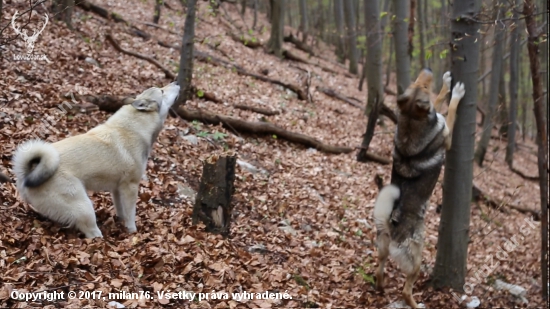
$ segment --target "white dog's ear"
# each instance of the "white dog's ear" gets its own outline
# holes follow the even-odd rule
[[[132,106],[136,109],[140,111],[148,112],[157,111],[159,106],[157,102],[153,100],[147,99],[136,99],[132,104]]]

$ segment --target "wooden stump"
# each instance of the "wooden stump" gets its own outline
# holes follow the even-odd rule
[[[236,156],[222,156],[214,155],[206,160],[203,166],[203,172],[193,211],[192,220],[192,224],[197,224],[200,219],[206,226],[206,231],[221,234],[225,237],[229,234],[229,230],[232,210],[231,203],[231,199],[234,189]]]

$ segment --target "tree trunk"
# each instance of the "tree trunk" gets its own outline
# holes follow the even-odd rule
[[[285,0],[270,0],[271,10],[271,32],[270,37],[267,43],[267,51],[275,55],[281,59],[283,55],[283,51],[282,44],[283,46],[284,24],[284,18],[283,9],[285,6]]]
[[[306,44],[308,33],[307,35],[308,29],[308,20],[306,4],[306,0],[300,0],[299,4],[300,16],[300,26],[299,28],[302,34],[302,42]]]
[[[344,63],[346,58],[345,55],[344,29],[344,15],[343,0],[334,0],[334,9],[337,35],[336,54],[340,63]]]
[[[173,107],[176,111],[181,104],[185,104],[186,101],[192,98],[192,80],[194,49],[195,24],[196,0],[187,0],[187,14],[184,25],[184,30],[180,54],[179,70],[177,80],[180,87],[180,91],[179,96]]]
[[[348,44],[349,71],[352,74],[358,74],[358,67],[357,60],[358,62],[357,48],[355,28],[356,26],[355,15],[353,11],[354,7],[353,2],[355,0],[343,0],[344,4],[345,17],[347,30]]]
[[[53,0],[52,3],[52,11],[55,17],[55,19],[64,21],[68,28],[72,30],[74,29],[72,25],[72,16],[75,4],[74,0]]]
[[[509,167],[513,168],[513,157],[515,145],[517,115],[518,85],[518,57],[520,48],[519,39],[519,21],[516,21],[513,29],[511,35],[510,65],[510,76],[509,87],[510,101],[508,123],[507,142],[507,146],[505,160]],[[519,18],[519,13],[515,10],[519,10],[519,5],[521,4],[521,0],[515,0],[513,18]]]
[[[490,81],[490,89],[488,103],[485,118],[483,122],[483,127],[481,139],[478,143],[474,156],[474,160],[479,166],[483,165],[484,158],[487,150],[491,135],[493,126],[493,120],[495,113],[496,106],[498,101],[499,85],[501,74],[503,50],[505,34],[505,30],[504,25],[497,23],[495,25],[495,44],[493,48],[492,67],[492,73]],[[499,11],[497,19],[505,16],[506,10],[503,1],[498,1]]]
[[[153,23],[158,24],[159,20],[160,20],[161,10],[161,9],[163,5],[163,0],[156,0],[154,11]]]
[[[383,103],[384,92],[382,84],[382,61],[381,57],[382,51],[382,41],[380,35],[381,30],[380,25],[380,14],[378,5],[378,1],[364,0],[364,10],[366,33],[366,48],[367,54],[365,64],[368,89],[367,98],[367,105],[365,112],[368,116],[368,121],[366,131],[363,137],[362,146],[357,156],[357,161],[362,162],[366,161],[366,154],[374,133],[376,124],[381,107]]]
[[[420,63],[422,68],[427,68],[426,64],[425,45],[424,35],[425,27],[424,22],[423,9],[422,8],[424,4],[423,1],[425,0],[418,0],[417,3],[417,17],[418,27],[419,39]]]
[[[75,4],[75,0],[65,0],[65,9],[63,15],[63,19],[68,28],[72,30],[74,29],[72,23],[72,17],[74,9]]]
[[[537,129],[538,159],[538,167],[540,183],[541,215],[541,238],[542,242],[541,251],[542,293],[543,298],[548,299],[548,140],[544,106],[542,101],[543,97],[542,82],[540,74],[539,50],[540,42],[540,34],[537,28],[535,17],[532,15],[535,13],[533,0],[525,0],[523,13],[525,17],[525,21],[529,37],[528,40],[528,50],[533,91],[534,112]]]
[[[223,156],[215,155],[205,160],[203,167],[203,172],[192,215],[192,223],[196,224],[201,220],[206,226],[206,231],[221,234],[227,236],[229,233],[232,209],[231,202],[231,198],[234,191],[235,168],[236,156]]]
[[[253,0],[254,13],[253,18],[252,30],[255,30],[257,22],[257,18],[258,4],[258,0]]]
[[[456,291],[463,291],[465,286],[465,277],[467,269],[467,257],[469,236],[470,212],[470,204],[472,193],[473,166],[472,161],[474,150],[476,123],[477,78],[479,67],[479,23],[472,22],[467,18],[475,18],[480,11],[481,0],[462,0],[454,2],[451,21],[452,43],[451,54],[453,83],[459,81],[464,83],[466,92],[458,107],[451,148],[446,154],[443,188],[444,192],[437,247],[436,261],[432,275],[432,283],[436,288],[449,287]]]
[[[497,113],[497,122],[499,126],[499,130],[498,132],[499,136],[506,136],[508,128],[508,116],[506,100],[506,85],[504,77],[506,73],[505,66],[506,68],[506,60],[503,59],[501,65],[501,73],[502,77],[499,80],[498,112]]]
[[[292,6],[292,1],[288,1],[290,2],[286,2],[286,8],[288,20],[288,24],[292,29],[293,27],[292,11],[291,4]],[[280,6],[283,8],[283,12],[285,7],[285,6]],[[284,21],[284,18],[283,19]]]
[[[410,3],[409,0],[393,0],[393,9],[395,12],[395,17],[393,20],[393,32],[395,51],[397,82],[397,91],[398,95],[402,94],[409,85],[411,81],[410,76],[410,58],[408,54],[408,26],[406,21],[410,12],[409,7]]]
[[[414,44],[413,45],[414,31],[415,12],[416,10],[416,0],[410,0],[410,11],[409,15],[408,34],[408,54],[411,59],[412,59],[413,48]]]
[[[241,5],[241,9],[240,13],[243,18],[246,12],[246,2],[248,1],[244,0],[242,0],[240,1]]]

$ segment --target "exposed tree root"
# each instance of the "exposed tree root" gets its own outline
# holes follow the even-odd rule
[[[360,109],[364,111],[365,109],[360,103],[358,99],[346,97],[338,93],[332,89],[320,87],[317,87],[317,90],[333,98],[338,99],[348,104]],[[380,113],[388,118],[395,123],[397,123],[397,116],[387,105],[383,104]]]
[[[166,77],[175,80],[176,76],[176,75],[169,70],[154,59],[150,57],[126,50],[121,47],[112,36],[111,34],[106,34],[105,38],[111,43],[116,50],[122,53],[133,56],[140,59],[145,60],[151,63],[159,68],[164,72]]]

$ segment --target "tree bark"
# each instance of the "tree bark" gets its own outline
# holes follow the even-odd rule
[[[362,140],[361,149],[358,153],[357,157],[357,161],[364,162],[368,159],[364,156],[368,149],[374,134],[376,124],[383,102],[384,92],[382,82],[382,61],[381,57],[382,51],[382,42],[380,34],[381,30],[380,25],[380,14],[378,5],[378,1],[364,0],[364,10],[366,33],[366,48],[367,54],[365,64],[368,89],[367,94],[367,106],[364,113],[368,116],[368,121],[365,133]]]
[[[301,0],[299,1],[300,19],[300,24],[299,28],[302,34],[302,42],[305,43],[307,42],[308,30],[308,18],[307,13],[306,0]]]
[[[234,187],[236,156],[224,156],[214,155],[203,162],[203,172],[192,215],[192,222],[194,225],[201,221],[206,225],[206,231],[219,234],[225,236],[229,236],[232,209],[231,200],[233,194],[235,190]]]
[[[537,127],[538,161],[538,166],[540,181],[541,221],[541,238],[542,242],[541,251],[542,293],[543,298],[548,299],[548,146],[547,125],[545,117],[545,109],[543,105],[543,88],[540,72],[540,63],[539,58],[540,34],[537,28],[535,17],[533,15],[535,12],[533,0],[525,0],[523,13],[525,17],[525,21],[529,37],[527,46],[529,55],[531,76],[533,88],[534,113]]]
[[[483,124],[482,135],[474,154],[474,160],[478,166],[482,166],[491,136],[493,125],[493,120],[498,100],[500,77],[501,79],[502,60],[505,34],[505,30],[503,25],[499,23],[496,23],[495,28],[495,44],[493,48],[492,70],[493,74],[491,76],[489,98],[485,117]],[[499,11],[498,16],[503,17],[505,16],[506,10],[503,2],[498,0]]]
[[[514,149],[516,141],[516,126],[518,110],[518,69],[519,39],[519,23],[515,23],[513,30],[512,28],[510,54],[510,81],[508,85],[510,96],[510,107],[508,110],[508,133],[506,134],[508,137],[508,142],[506,146],[506,156],[505,161],[511,169],[514,165]],[[521,4],[521,0],[515,0],[515,3],[512,18],[518,18],[519,14],[516,10],[519,10],[519,5]]]
[[[254,10],[253,19],[252,30],[255,30],[257,23],[257,18],[258,4],[258,0],[253,0],[253,6]]]
[[[355,27],[356,29],[356,22],[355,18],[353,0],[343,0],[344,4],[345,17],[347,30],[348,46],[349,70],[350,74],[358,74],[358,64],[357,41]]]
[[[397,82],[397,91],[398,95],[401,95],[409,85],[411,81],[410,74],[410,58],[408,54],[408,26],[406,21],[410,12],[409,8],[410,4],[409,0],[393,0],[393,8],[395,12],[395,17],[393,20],[393,32],[395,51]]]
[[[451,50],[453,84],[459,81],[464,82],[466,92],[457,109],[457,120],[453,131],[452,146],[446,155],[443,189],[444,188],[443,202],[437,246],[436,260],[431,280],[435,288],[450,287],[456,291],[463,292],[465,285],[465,277],[467,270],[467,257],[469,236],[470,214],[470,204],[472,193],[473,165],[472,160],[474,151],[477,90],[477,83],[480,39],[479,34],[479,23],[472,22],[470,18],[475,18],[480,11],[481,0],[463,0],[454,2],[451,20],[452,43]]]
[[[422,10],[423,5],[426,5],[422,2],[425,0],[418,0],[417,3],[417,20],[418,24],[419,42],[420,60],[421,68],[427,68],[426,64],[425,45],[425,41],[424,36],[425,26],[423,12],[423,8]]]
[[[163,5],[163,0],[156,0],[155,6],[153,19],[153,23],[158,24],[158,23],[160,19],[161,12],[161,8]]]
[[[410,0],[410,12],[409,16],[408,33],[408,54],[411,59],[412,59],[413,48],[414,44],[413,45],[414,33],[414,26],[416,6],[416,0]]]
[[[173,106],[176,111],[180,105],[185,104],[187,100],[191,99],[193,94],[192,89],[192,80],[194,49],[195,25],[196,0],[188,0],[187,14],[184,25],[184,31],[180,53],[179,70],[177,80],[180,87],[180,91],[179,96]]]
[[[336,26],[337,38],[336,51],[336,55],[340,63],[344,63],[346,58],[345,53],[344,29],[344,9],[343,0],[334,0],[334,9]]]
[[[282,58],[283,54],[283,50],[282,46],[283,44],[284,28],[284,18],[283,9],[285,6],[285,0],[270,0],[271,10],[271,30],[270,37],[267,44],[267,52],[272,53],[277,57]]]

